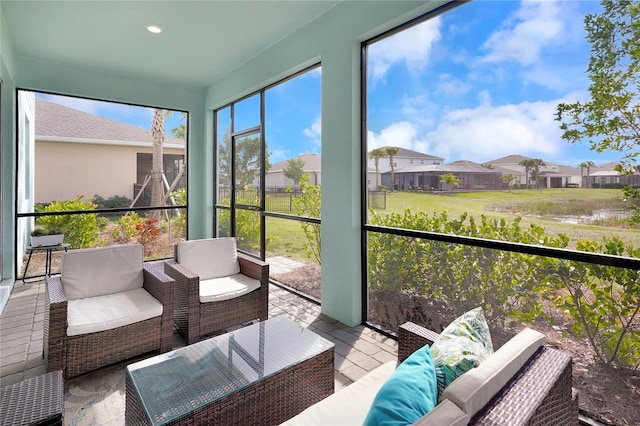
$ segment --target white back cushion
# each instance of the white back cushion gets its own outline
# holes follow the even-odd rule
[[[90,249],[72,250],[63,254],[61,265],[61,281],[67,299],[71,300],[117,293],[143,287],[143,245],[137,244],[135,245],[124,245]]]
[[[236,239],[233,237],[225,237],[223,238],[216,238],[184,241],[177,244],[176,251],[177,262],[196,274],[202,279],[219,278],[240,273],[240,268],[237,257]]]
[[[443,400],[448,399],[454,403],[471,417],[481,409],[515,374],[546,341],[545,335],[534,330],[526,328],[511,339],[495,352],[487,358],[477,367],[465,373],[452,382],[444,391],[442,396]]]

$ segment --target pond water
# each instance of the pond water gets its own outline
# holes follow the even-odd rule
[[[624,209],[599,209],[593,211],[592,215],[569,216],[571,215],[551,218],[562,223],[577,224],[589,224],[600,221],[615,219],[623,220],[628,218],[632,215],[631,211]]]

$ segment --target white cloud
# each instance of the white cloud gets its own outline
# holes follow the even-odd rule
[[[441,17],[436,17],[399,33],[384,39],[371,45],[368,52],[371,68],[370,72],[374,80],[382,80],[391,67],[397,63],[404,62],[410,70],[422,70],[427,65],[433,44],[441,38]]]
[[[472,109],[459,109],[446,114],[438,127],[427,135],[426,139],[436,151],[429,153],[445,157],[446,162],[461,159],[482,162],[511,154],[517,154],[547,158],[556,157],[562,147],[558,123],[554,119],[555,110],[558,100],[543,102],[527,102],[497,106],[484,104]]]
[[[427,145],[424,141],[417,139],[418,129],[416,125],[407,121],[403,121],[392,124],[384,129],[378,134],[368,130],[367,149],[370,150],[386,146],[392,146],[415,150],[419,148],[424,151]]]
[[[564,16],[559,4],[553,1],[531,1],[525,0],[517,11],[504,23],[502,28],[493,33],[482,47],[490,51],[483,59],[488,62],[514,61],[524,65],[530,65],[535,63],[539,60],[542,49],[549,45],[561,43],[560,37],[566,29],[564,19],[569,18]]]
[[[459,96],[463,95],[467,93],[471,90],[471,86],[463,81],[448,73],[444,73],[439,75],[439,82],[437,83],[436,92],[444,94],[448,96]]]
[[[317,147],[321,147],[321,117],[317,117],[313,122],[310,127],[304,129],[303,134],[309,138]]]
[[[291,153],[287,150],[279,149],[269,150],[269,162],[272,164],[291,158]]]

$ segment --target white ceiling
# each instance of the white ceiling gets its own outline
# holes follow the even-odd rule
[[[1,7],[16,55],[44,59],[126,75],[196,87],[206,86],[226,75],[250,59],[335,6],[342,1],[223,1],[215,0],[193,1],[98,1],[94,0],[74,1],[45,1],[1,0]],[[158,35],[148,33],[144,26],[150,22],[164,27],[164,32]]]

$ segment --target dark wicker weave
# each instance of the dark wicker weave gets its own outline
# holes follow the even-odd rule
[[[156,374],[160,380],[173,374],[191,378],[189,386],[179,387],[167,386],[174,394],[171,398],[174,404],[166,409],[167,417],[180,416],[172,420],[153,419],[157,422],[169,425],[187,424],[192,425],[277,425],[298,414],[308,407],[334,393],[334,344],[319,345],[315,343],[293,355],[296,351],[287,349],[287,342],[296,341],[300,334],[300,329],[293,328],[294,334],[281,333],[277,341],[266,345],[264,359],[255,365],[263,372],[267,364],[277,364],[276,358],[288,359],[287,364],[276,369],[264,377],[260,376],[253,382],[249,382],[243,374],[234,375],[231,368],[219,367],[218,363],[234,365],[224,350],[219,361],[214,360],[214,355],[198,358],[192,353],[183,358],[190,362],[187,366],[179,355],[164,360],[159,364],[150,364],[136,371],[136,383],[142,388],[138,390],[128,369],[126,376],[126,394],[125,425],[146,425],[151,423],[140,397],[140,391],[145,395],[147,408],[153,413],[158,411],[152,406],[155,402],[152,390],[150,395],[143,379],[146,369],[156,369],[148,374],[152,379]],[[236,354],[244,359],[243,346],[239,345]],[[194,351],[193,345],[175,351]],[[208,368],[202,368],[194,363],[207,362]],[[191,374],[195,371],[201,375],[196,380]],[[257,354],[245,353],[249,358]],[[227,335],[211,338],[224,339]],[[170,412],[176,407],[180,407],[175,413]],[[248,352],[253,352],[253,348],[247,347]],[[270,334],[272,339],[276,334]]]
[[[33,378],[24,380],[16,384],[6,386],[0,389],[0,425],[64,425],[64,382],[62,371],[58,370]]]
[[[174,281],[161,271],[143,264],[144,288],[163,304],[163,312],[161,316],[110,330],[67,337],[67,300],[64,293],[60,277],[47,277],[46,282],[44,341],[44,347],[47,371],[60,369],[64,371],[64,377],[69,378],[152,351],[166,352],[172,349]]]
[[[501,390],[472,418],[469,425],[578,425],[578,405],[577,394],[572,388],[572,361],[570,356],[560,351],[542,346]],[[398,361],[402,361],[415,351],[426,344],[431,345],[439,334],[412,323],[405,323],[398,330]]]
[[[261,287],[252,292],[232,299],[217,302],[201,303],[199,297],[199,276],[173,260],[167,261],[165,265],[165,273],[175,280],[174,320],[178,331],[185,340],[186,344],[191,344],[231,327],[255,320],[265,321],[268,317],[269,275],[269,264],[238,252],[238,259],[240,266],[240,273],[261,281]]]

